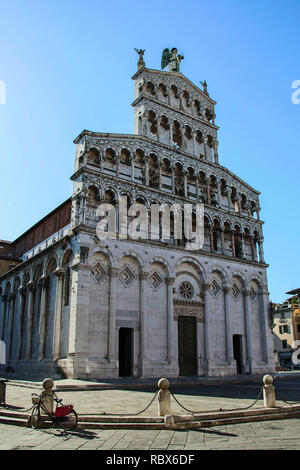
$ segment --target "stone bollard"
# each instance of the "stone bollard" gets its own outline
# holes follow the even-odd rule
[[[274,408],[276,407],[275,388],[273,384],[273,376],[269,374],[268,374],[263,377],[264,388],[263,386],[264,407],[270,408]]]
[[[165,378],[161,378],[158,382],[159,391],[158,394],[158,410],[159,416],[171,415],[170,414],[170,392],[168,389],[170,384],[169,381]]]
[[[46,378],[43,382],[43,386],[45,390],[41,393],[41,396],[43,400],[43,406],[47,409],[49,413],[53,413],[54,411],[54,394],[53,390],[54,384],[53,380],[50,378]]]

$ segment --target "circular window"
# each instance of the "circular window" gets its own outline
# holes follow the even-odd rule
[[[185,281],[186,282],[182,282],[179,288],[180,295],[185,299],[192,299],[194,292],[193,286],[189,282]]]

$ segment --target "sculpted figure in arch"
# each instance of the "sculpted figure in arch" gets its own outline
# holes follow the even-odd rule
[[[161,63],[161,69],[165,68],[169,63],[169,71],[179,73],[180,71],[180,62],[184,59],[184,55],[178,54],[178,52],[177,48],[173,48],[172,47],[171,52],[169,48],[165,48],[162,54]]]

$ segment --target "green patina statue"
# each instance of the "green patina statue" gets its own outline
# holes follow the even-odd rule
[[[161,69],[165,68],[168,64],[169,66],[169,71],[179,73],[180,71],[180,62],[184,59],[184,55],[178,54],[178,52],[177,48],[173,48],[172,47],[171,52],[169,48],[165,48],[162,54],[161,63]]]

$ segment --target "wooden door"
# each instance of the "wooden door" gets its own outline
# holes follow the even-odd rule
[[[179,365],[179,375],[196,375],[197,371],[197,349],[196,326],[197,326],[195,317],[183,316],[179,316],[178,321],[178,343]]]

